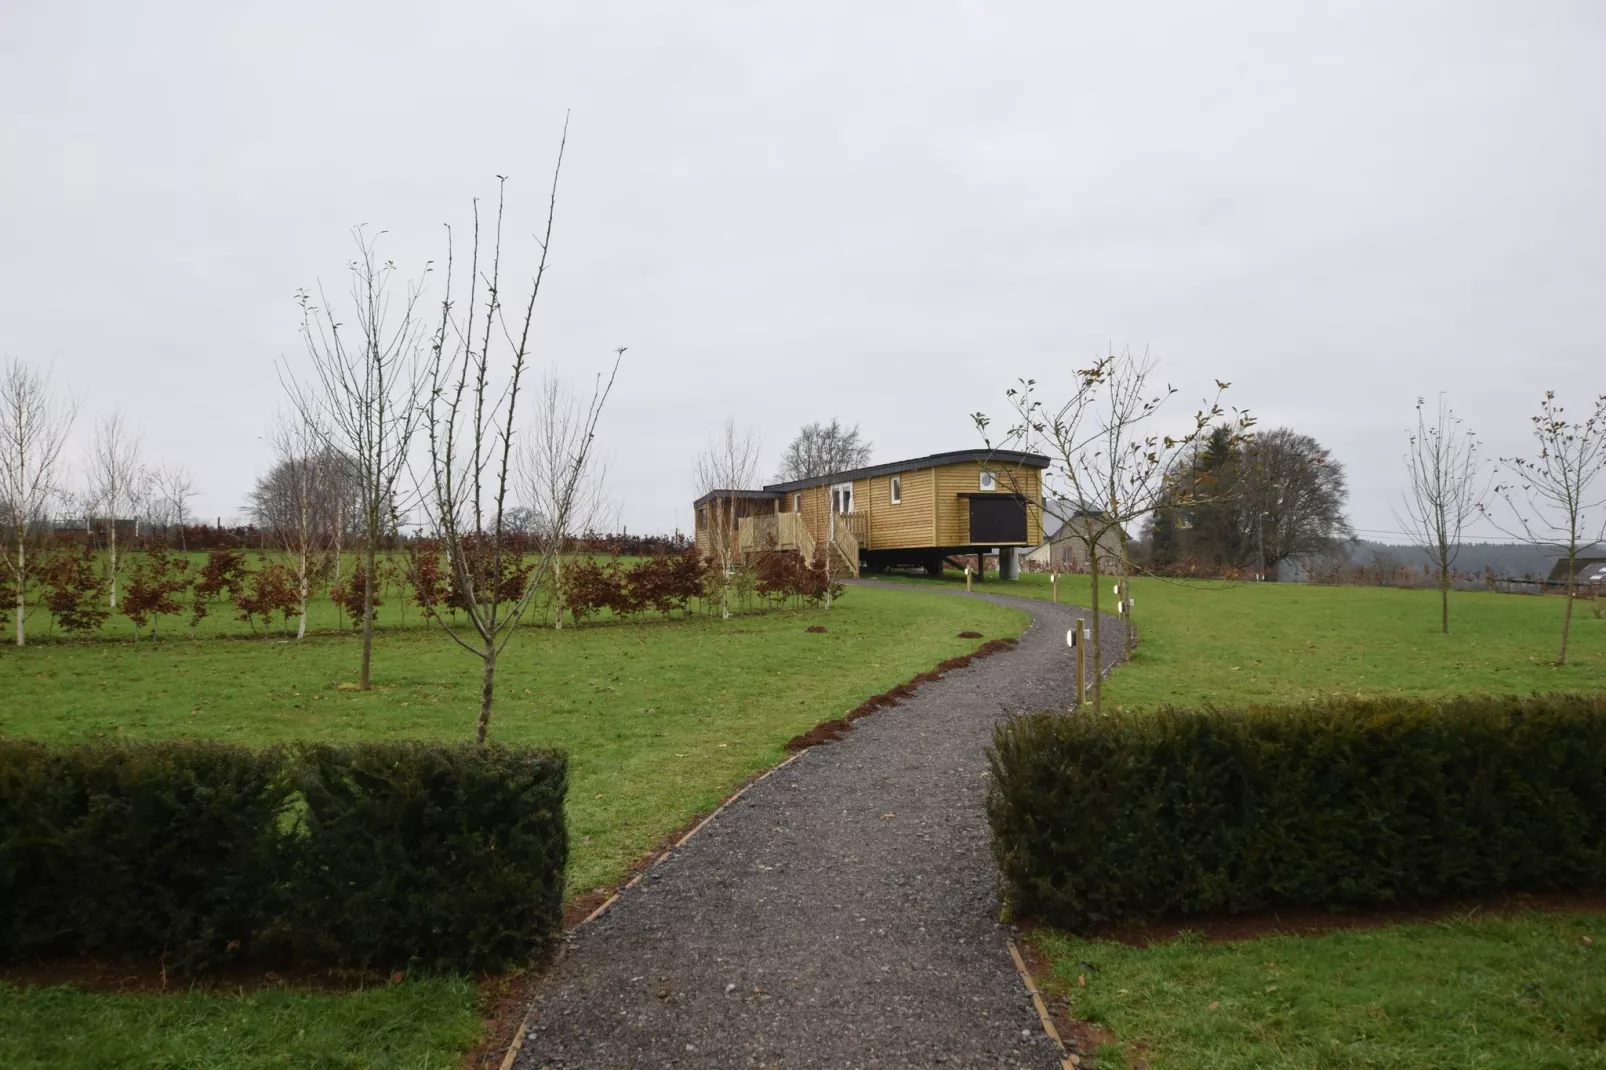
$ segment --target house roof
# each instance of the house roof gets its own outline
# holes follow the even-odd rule
[[[1606,583],[1606,557],[1580,557],[1575,559],[1576,569],[1574,576],[1574,581],[1581,584]],[[1566,559],[1562,558],[1555,563],[1547,580],[1551,583],[1565,583],[1568,578],[1568,564]]]
[[[1049,459],[1042,455],[1017,451],[973,449],[933,454],[922,457],[822,475],[805,479],[767,485],[763,490],[777,494],[818,486],[953,464],[976,462],[996,462],[1002,465],[1040,469],[1048,467]]]
[[[693,501],[693,507],[696,508],[716,499],[726,500],[734,499],[772,501],[779,498],[780,494],[766,488],[762,490],[720,489],[712,490]]]

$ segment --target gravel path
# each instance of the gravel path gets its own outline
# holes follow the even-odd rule
[[[1066,707],[1075,685],[1064,633],[1081,609],[1014,597],[974,595],[1030,611],[1035,618],[1016,650],[988,657],[920,688],[913,699],[864,719],[840,742],[816,747],[754,787],[592,922],[572,935],[569,951],[537,992],[531,1031],[515,1066],[608,1070],[630,1067],[975,1067],[1048,1069],[1060,1066],[1007,953],[985,818],[986,746],[995,720],[1011,712]]]

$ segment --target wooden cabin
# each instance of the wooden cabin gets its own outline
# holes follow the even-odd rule
[[[1041,471],[1049,465],[1046,456],[1015,451],[963,450],[877,465],[749,490],[717,491],[696,500],[698,547],[709,553],[721,531],[711,526],[728,517],[735,525],[737,555],[744,560],[759,552],[796,550],[811,558],[824,546],[835,571],[851,575],[898,566],[917,566],[939,574],[945,557],[1002,551],[1001,561],[1042,542]]]

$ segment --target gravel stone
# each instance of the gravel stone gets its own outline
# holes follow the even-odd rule
[[[569,935],[570,947],[536,991],[532,1030],[515,1066],[561,1070],[662,1067],[886,1068],[935,1066],[1051,1070],[1060,1066],[1060,1053],[1045,1035],[1007,952],[984,811],[987,771],[984,752],[996,720],[1017,712],[1068,707],[1075,675],[1064,632],[1084,609],[1007,596],[955,594],[1027,609],[1035,617],[1016,650],[990,656],[922,687],[901,705],[860,720],[841,741],[811,748],[792,764],[756,785],[589,924]],[[1120,622],[1107,617],[1109,647],[1119,647]]]

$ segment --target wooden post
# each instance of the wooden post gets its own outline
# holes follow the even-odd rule
[[[1057,573],[1051,573],[1051,599],[1053,603],[1058,603]]]
[[[972,590],[972,571],[971,566],[967,564],[965,567],[965,575],[966,591],[969,592]]]
[[[1085,672],[1086,646],[1084,624],[1084,619],[1078,618],[1075,622],[1075,672],[1076,702],[1079,709],[1085,695]]]

